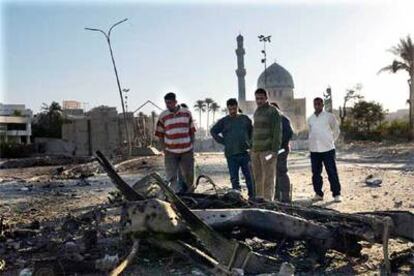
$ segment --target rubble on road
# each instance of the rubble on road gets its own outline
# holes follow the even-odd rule
[[[132,187],[125,182],[111,163],[101,153],[97,152],[97,162],[108,175],[119,192],[112,193],[109,203],[94,207],[77,214],[70,213],[66,216],[48,221],[36,221],[23,225],[5,224],[0,216],[0,272],[21,271],[21,275],[103,274],[118,275],[137,263],[150,265],[160,260],[158,253],[169,259],[165,264],[174,261],[172,256],[178,256],[183,262],[190,261],[198,268],[193,267],[187,272],[196,275],[240,275],[251,274],[288,275],[312,273],[319,274],[336,258],[363,262],[368,257],[361,251],[370,244],[382,246],[384,272],[398,272],[402,266],[410,265],[414,247],[406,252],[389,252],[388,240],[398,240],[405,243],[414,242],[414,214],[403,211],[391,211],[355,213],[343,213],[326,208],[274,202],[254,202],[246,200],[240,193],[219,191],[215,188],[212,193],[200,193],[174,194],[164,180],[157,173],[150,173],[135,183]],[[88,185],[87,176],[82,176],[78,185]],[[51,180],[50,188],[57,184]],[[59,175],[66,170],[57,170]]]
[[[0,163],[0,169],[23,168],[38,166],[57,166],[71,164],[80,164],[92,162],[94,158],[89,156],[83,157],[74,156],[54,155],[50,156],[44,156],[24,158],[14,159],[9,159]]]

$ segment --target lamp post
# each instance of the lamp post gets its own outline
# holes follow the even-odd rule
[[[267,82],[267,71],[266,73],[267,65],[266,63],[267,59],[266,46],[266,42],[271,42],[271,36],[269,35],[270,36],[259,35],[258,37],[260,42],[263,42],[263,49],[261,52],[263,55],[263,59],[262,57],[261,61],[264,65],[264,73],[265,81],[264,79],[265,87],[263,88],[266,88]]]
[[[85,28],[86,30],[93,31],[101,32],[105,37],[108,44],[110,54],[113,65],[120,97],[121,99],[122,108],[124,121],[125,131],[127,139],[128,147],[128,156],[131,156],[132,149],[131,148],[131,143],[129,135],[127,120],[125,110],[124,101],[120,83],[117,69],[115,61],[113,54],[110,37],[112,29],[116,26],[128,20],[127,18],[124,19],[114,24],[109,28],[108,32],[106,32],[100,29],[92,28]]]
[[[131,90],[129,89],[122,89],[123,93],[124,91],[124,96],[125,102],[124,100],[125,106],[126,113],[128,113],[128,92]]]

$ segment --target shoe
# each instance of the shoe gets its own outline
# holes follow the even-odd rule
[[[342,202],[342,199],[340,195],[338,195],[334,197],[334,202]]]
[[[316,202],[319,201],[323,201],[323,196],[322,196],[315,194],[315,195],[312,199],[312,201]]]

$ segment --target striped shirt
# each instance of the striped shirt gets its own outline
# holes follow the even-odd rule
[[[165,145],[165,150],[169,152],[176,153],[184,153],[189,151],[193,149],[193,145],[191,140],[191,136],[195,133],[195,129],[191,113],[188,109],[180,107],[176,112],[172,112],[168,110],[163,111],[160,115],[157,125],[155,135],[163,140]]]

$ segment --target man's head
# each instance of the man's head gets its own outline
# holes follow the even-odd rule
[[[255,91],[255,97],[256,103],[258,107],[262,106],[267,103],[268,98],[266,89],[260,88]]]
[[[313,102],[315,113],[316,114],[318,114],[322,112],[323,111],[324,103],[323,104],[323,99],[319,97],[318,97],[314,99]]]
[[[176,97],[175,93],[169,92],[164,97],[165,102],[166,106],[169,111],[174,111],[176,108],[177,104]]]
[[[234,98],[229,98],[231,99],[227,100],[227,108],[230,116],[233,117],[237,115],[238,111],[238,103],[236,99]]]

